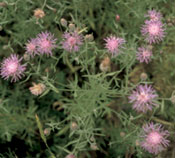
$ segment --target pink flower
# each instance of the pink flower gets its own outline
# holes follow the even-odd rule
[[[53,35],[49,32],[45,31],[47,32],[43,32],[39,34],[36,40],[37,40],[37,51],[42,54],[51,55],[52,55],[52,51],[55,47],[56,49],[56,42],[57,38],[56,40]]]
[[[165,34],[164,30],[165,32],[164,26],[161,21],[150,21],[146,20],[144,25],[142,27],[141,32],[144,37],[145,35],[145,40],[151,44],[154,43],[158,43],[163,40],[164,36],[165,38]]]
[[[107,48],[110,53],[112,53],[112,56],[120,54],[119,53],[119,48],[124,48],[122,46],[125,42],[126,41],[122,38],[120,38],[110,35],[112,36],[105,38],[107,39],[103,39],[106,41],[105,48]]]
[[[141,135],[142,140],[141,143],[142,148],[149,152],[149,153],[156,154],[157,154],[162,151],[166,149],[165,148],[169,146],[169,140],[166,138],[169,136],[169,132],[167,130],[163,130],[162,126],[158,124],[153,124],[152,122],[148,124],[147,123],[144,127],[143,125],[143,133]]]
[[[151,21],[160,21],[162,17],[161,13],[156,11],[157,10],[149,10],[147,14],[146,13],[145,17],[149,17]]]
[[[32,56],[36,55],[37,53],[38,55],[37,48],[37,40],[36,39],[32,39],[28,41],[28,44],[27,42],[25,49],[26,47],[26,53],[27,53]]]
[[[145,113],[149,110],[152,111],[153,106],[157,106],[159,105],[154,102],[156,101],[158,96],[155,91],[152,87],[153,86],[145,85],[139,85],[138,88],[137,86],[135,91],[134,89],[132,93],[129,97],[129,102],[132,103],[133,103],[133,110],[134,108],[137,112],[141,112]]]
[[[63,41],[60,43],[62,44],[62,48],[69,52],[75,52],[79,51],[79,47],[83,44],[83,39],[82,35],[80,35],[76,32],[69,32],[71,33],[65,32],[63,35]]]
[[[150,62],[152,54],[152,51],[143,47],[139,47],[141,48],[138,48],[138,51],[136,55],[137,57],[137,61],[138,59],[141,63],[146,62],[148,64]]]
[[[21,66],[21,62],[22,58],[19,58],[19,56],[15,54],[11,54],[11,56],[3,60],[2,65],[1,63],[0,74],[5,80],[8,80],[11,76],[11,82],[15,82],[20,79],[21,79],[21,77],[25,74],[23,74],[26,68],[26,64],[22,65]]]

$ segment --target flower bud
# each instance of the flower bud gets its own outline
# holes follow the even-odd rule
[[[75,24],[71,24],[73,23],[69,24],[69,27],[70,31],[74,31],[75,29]]]
[[[140,145],[139,140],[136,140],[135,143],[136,146],[139,146]]]
[[[0,7],[6,7],[7,5],[7,3],[5,2],[0,2]]]
[[[44,130],[44,135],[49,136],[50,134],[50,130],[51,129],[47,128],[45,129]]]
[[[65,158],[74,158],[76,157],[72,154],[68,154]]]
[[[120,132],[120,136],[123,137],[126,135],[124,132]]]
[[[42,9],[38,8],[39,9],[35,9],[34,12],[34,16],[38,19],[43,18],[45,15],[44,11]]]
[[[141,80],[145,80],[149,77],[148,76],[147,74],[143,72],[144,73],[141,73],[140,78]]]
[[[66,20],[63,18],[62,17],[60,21],[62,26],[67,27],[67,20]]]
[[[79,127],[78,126],[76,122],[72,122],[71,124],[71,128],[70,126],[71,130],[75,130]]]
[[[117,14],[115,18],[117,23],[119,20],[120,22],[120,16]]]
[[[175,95],[172,95],[170,100],[171,100],[172,103],[175,104]]]
[[[26,53],[23,55],[23,57],[25,61],[29,61],[30,59],[30,55]]]
[[[96,143],[92,143],[90,146],[91,149],[94,150],[99,150],[99,149]]]

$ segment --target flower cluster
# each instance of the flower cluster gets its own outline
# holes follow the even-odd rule
[[[39,34],[38,35],[36,38],[32,38],[31,41],[30,39],[26,45],[26,53],[27,53],[33,57],[33,56],[37,55],[41,55],[45,54],[49,56],[50,55],[52,55],[52,51],[55,47],[56,49],[56,40],[58,39],[54,38],[54,37],[51,33],[46,31],[47,32],[43,32]]]
[[[154,11],[156,10],[152,10],[147,12],[149,13],[145,16],[150,18],[150,19],[145,21],[144,25],[142,27],[141,32],[144,37],[145,37],[145,41],[149,43],[150,44],[154,43],[158,43],[163,40],[163,39],[165,36],[165,32],[164,32],[165,30],[164,25],[161,21],[162,16],[161,13]]]
[[[141,29],[141,32],[144,37],[146,42],[149,44],[160,43],[158,42],[162,41],[165,36],[165,30],[164,25],[161,21],[162,17],[161,13],[154,10],[149,10],[147,14],[144,16],[148,18],[149,19],[145,20],[144,24]],[[139,47],[137,52],[136,55],[136,59],[141,63],[145,62],[146,63],[148,64],[151,60],[152,55],[153,57],[152,50],[148,49],[148,46],[145,47],[141,46],[143,47]]]

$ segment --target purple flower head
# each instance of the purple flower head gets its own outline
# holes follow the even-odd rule
[[[62,46],[62,48],[69,52],[75,52],[79,51],[79,47],[83,44],[83,39],[82,35],[80,35],[76,32],[72,32],[68,33],[70,32],[65,32],[63,35],[63,41],[61,42]]]
[[[165,148],[169,146],[169,140],[166,138],[169,136],[169,132],[168,131],[163,129],[162,126],[163,125],[157,124],[153,124],[152,122],[143,126],[143,131],[140,137],[142,138],[142,140],[140,144],[141,144],[141,147],[150,153],[155,154],[157,154],[162,151],[166,149]]]
[[[122,46],[125,42],[126,41],[122,38],[120,38],[110,35],[112,36],[105,38],[107,39],[103,39],[106,41],[105,48],[107,48],[110,53],[112,53],[112,56],[120,54],[119,53],[119,48],[124,48]]]
[[[151,44],[154,43],[158,43],[163,40],[164,36],[165,38],[165,34],[164,30],[165,32],[164,26],[161,21],[150,21],[146,20],[144,25],[142,27],[141,32],[143,36],[144,36],[146,41]]]
[[[50,32],[45,31],[47,32],[44,32],[40,33],[36,39],[37,41],[37,51],[41,54],[52,55],[52,51],[55,47],[56,49],[56,40],[58,39],[54,38],[54,34],[53,36]]]
[[[38,55],[37,48],[37,41],[34,37],[33,39],[29,40],[27,44],[26,45],[25,50],[26,48],[26,53],[27,53],[32,56],[36,55],[37,53]]]
[[[129,102],[132,103],[133,103],[133,110],[134,108],[137,112],[141,112],[145,113],[149,110],[152,111],[153,106],[157,106],[159,105],[155,103],[155,102],[158,96],[156,93],[156,92],[152,87],[151,85],[139,85],[135,90],[134,89],[132,93],[129,97]]]
[[[144,62],[148,64],[150,62],[152,55],[152,51],[143,47],[139,47],[141,48],[138,48],[138,51],[136,55],[138,61],[139,59],[140,63],[143,63]]]
[[[149,17],[151,21],[160,21],[162,17],[161,13],[156,11],[157,10],[149,10],[147,14],[146,13],[145,17]]]
[[[22,65],[21,62],[22,58],[19,58],[19,56],[15,54],[11,54],[11,56],[3,60],[2,65],[1,63],[0,74],[5,80],[8,80],[11,76],[11,82],[15,82],[20,79],[21,79],[21,77],[25,74],[23,74],[26,68],[26,64]]]

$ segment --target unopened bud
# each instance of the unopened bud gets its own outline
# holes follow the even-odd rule
[[[49,68],[45,68],[45,72],[48,73],[49,72]]]
[[[23,57],[25,61],[29,61],[30,59],[30,55],[26,53],[23,55]]]
[[[91,149],[94,150],[99,150],[99,149],[96,143],[92,143],[90,146]]]
[[[7,5],[8,4],[4,2],[0,2],[0,7],[6,7]]]
[[[45,14],[43,10],[38,8],[39,9],[34,10],[34,16],[38,19],[42,18],[46,15]]]
[[[5,50],[6,50],[10,47],[7,45],[5,45],[2,47],[4,51]]]
[[[62,26],[67,27],[67,20],[66,20],[63,18],[62,17],[60,21]]]
[[[65,158],[74,158],[76,157],[72,154],[68,154]]]
[[[106,72],[110,71],[111,67],[111,62],[109,57],[105,57],[102,61],[100,65],[100,67],[99,67],[102,72]]]
[[[44,135],[49,136],[50,134],[50,130],[51,129],[47,128],[45,129],[44,130]]]
[[[140,78],[141,80],[145,80],[149,77],[148,76],[147,74],[143,72],[144,73],[141,73]]]
[[[175,104],[175,95],[172,95],[170,100],[171,100],[172,103]]]
[[[136,140],[135,143],[136,146],[139,146],[140,145],[139,140]]]
[[[69,24],[69,27],[70,31],[74,31],[75,29],[75,24],[71,24],[73,23]]]
[[[126,135],[124,132],[120,132],[120,136],[123,137]]]
[[[93,35],[92,34],[88,34],[85,36],[85,40],[89,42],[93,41],[94,39]]]
[[[115,18],[117,22],[120,21],[120,16],[117,14]]]
[[[95,140],[96,139],[92,136],[90,139],[91,142],[94,142]]]
[[[79,127],[78,126],[76,122],[72,122],[71,124],[71,128],[70,126],[71,130],[75,130]]]

